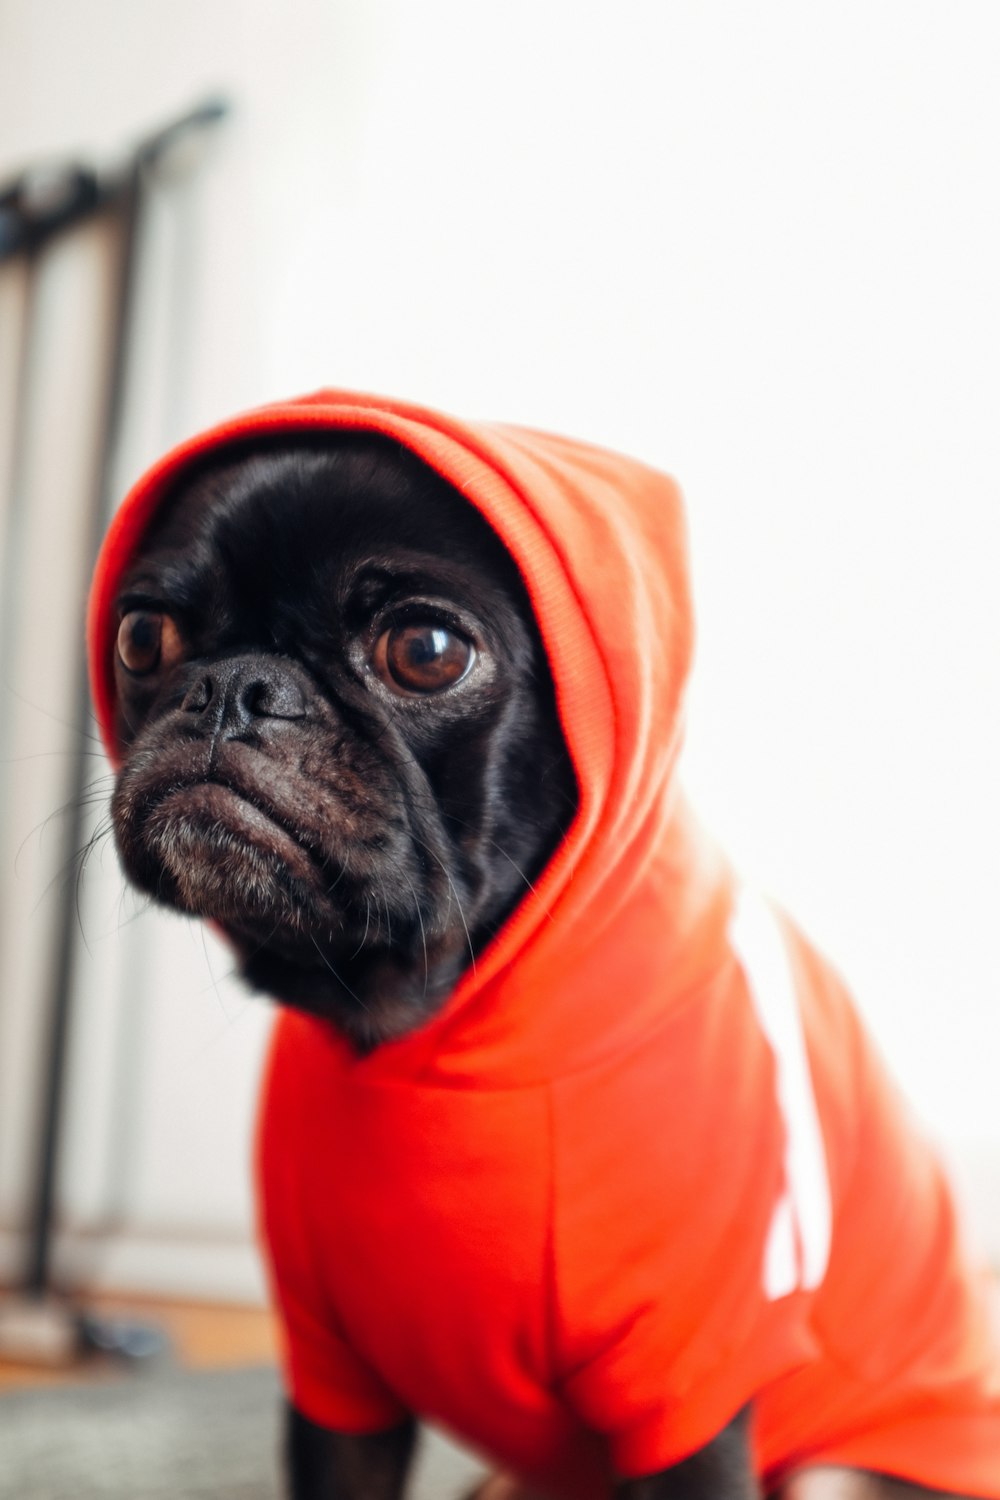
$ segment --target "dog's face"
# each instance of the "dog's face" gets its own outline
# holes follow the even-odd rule
[[[509,915],[559,841],[575,810],[575,783],[556,713],[551,679],[524,586],[506,549],[481,517],[447,483],[398,445],[374,436],[347,435],[228,456],[189,480],[161,511],[119,589],[117,657],[118,733],[127,750],[112,804],[116,837],[128,877],[156,899],[221,924],[236,946],[245,977],[278,998],[330,1017],[361,1051],[416,1027],[441,1005],[468,964]]]

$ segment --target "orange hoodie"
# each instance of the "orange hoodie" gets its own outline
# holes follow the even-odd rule
[[[113,523],[96,571],[89,622],[95,702],[112,756],[116,582],[163,496],[194,459],[234,441],[300,432],[363,430],[390,434],[431,464],[483,513],[518,561],[547,650],[581,798],[573,827],[532,891],[430,1024],[360,1060],[328,1024],[287,1011],[278,1018],[264,1090],[258,1147],[263,1227],[284,1328],[287,1380],[294,1403],[314,1421],[342,1430],[375,1431],[411,1411],[440,1422],[555,1495],[606,1497],[611,1476],[654,1473],[699,1449],[752,1399],[754,1461],[765,1486],[811,1462],[865,1466],[938,1488],[1000,1500],[1000,1353],[991,1338],[982,1287],[964,1259],[945,1179],[884,1072],[840,982],[787,920],[739,882],[685,805],[675,778],[692,635],[683,513],[675,484],[637,462],[566,439],[495,424],[467,424],[413,405],[329,390],[238,417],[176,449],[139,480]]]

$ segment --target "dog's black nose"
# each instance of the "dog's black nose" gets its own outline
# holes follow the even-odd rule
[[[260,719],[296,719],[304,717],[306,710],[305,695],[286,663],[278,658],[242,656],[214,663],[203,670],[184,696],[181,707],[186,712],[200,716],[202,730],[212,734],[236,735],[250,728]]]

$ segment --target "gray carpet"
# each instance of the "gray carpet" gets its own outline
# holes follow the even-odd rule
[[[200,1374],[146,1373],[104,1385],[14,1392],[0,1397],[0,1500],[280,1500],[279,1454],[281,1400],[274,1371],[264,1369]],[[438,1437],[425,1437],[411,1493],[414,1500],[451,1500],[482,1470]]]

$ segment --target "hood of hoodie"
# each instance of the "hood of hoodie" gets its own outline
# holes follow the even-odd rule
[[[685,526],[680,492],[673,480],[633,459],[562,437],[501,424],[463,421],[411,404],[343,391],[327,390],[237,416],[181,444],[149,469],[130,490],[110,527],[96,566],[89,608],[88,635],[92,689],[104,743],[116,765],[123,755],[114,733],[114,656],[119,582],[155,513],[191,467],[227,445],[327,430],[377,432],[396,439],[433,467],[482,513],[513,555],[526,584],[550,663],[561,721],[580,789],[577,817],[537,882],[434,1019],[412,1035],[384,1045],[356,1065],[374,1074],[434,1076],[449,1082],[490,1079],[500,1086],[527,1084],[585,1066],[639,1040],[725,961],[731,882],[724,862],[692,818],[679,792],[676,772],[693,638]]]

